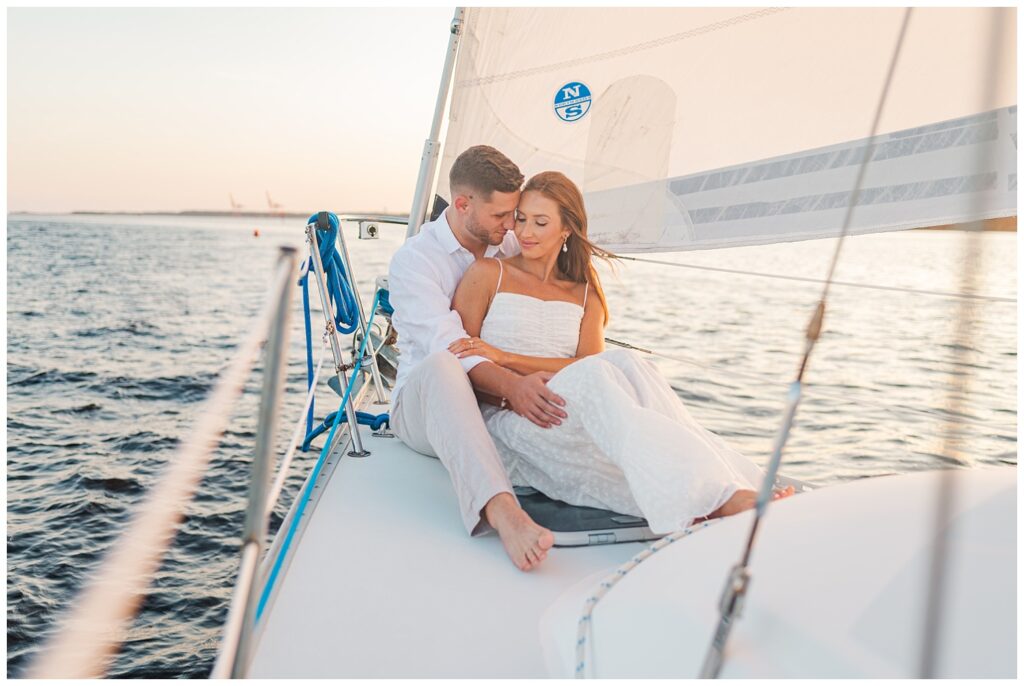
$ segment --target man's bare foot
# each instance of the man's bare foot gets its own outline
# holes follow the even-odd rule
[[[548,550],[552,547],[554,539],[552,533],[534,522],[510,493],[502,493],[493,497],[484,507],[484,515],[489,523],[496,529],[511,560],[521,571],[529,571],[541,563],[546,557]]]
[[[758,492],[753,490],[741,489],[736,491],[730,499],[718,509],[707,515],[706,519],[728,516],[756,507]],[[796,492],[793,486],[788,486],[785,488],[779,489],[775,489],[772,494],[772,501],[791,496]]]

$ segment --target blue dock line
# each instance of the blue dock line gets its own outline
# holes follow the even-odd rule
[[[342,334],[352,334],[358,327],[359,317],[354,295],[347,276],[345,265],[337,248],[337,239],[341,224],[336,214],[327,212],[328,228],[322,237],[318,237],[318,249],[323,267],[329,299],[335,312],[335,329]],[[312,257],[308,257],[304,263],[298,283],[302,288],[303,310],[306,341],[307,371],[307,393],[313,383],[313,361],[309,296],[309,275],[312,270]],[[306,432],[307,436],[313,432],[315,398],[308,411]],[[307,224],[317,225],[320,212],[309,217]],[[304,452],[308,450],[308,440],[303,443],[302,449]]]
[[[324,465],[342,416],[361,368],[369,336],[364,336],[360,346],[358,357],[355,359],[352,374],[335,415],[328,437],[322,449],[290,523],[289,528],[260,597],[256,612],[255,623],[260,620],[281,568],[312,492],[314,486]],[[375,295],[367,328],[368,331],[374,319],[380,298],[381,290]],[[358,431],[358,426],[351,427],[351,431]]]
[[[386,425],[390,427],[390,420],[389,413],[384,413],[377,415],[368,412],[360,411],[356,411],[357,421],[360,424],[369,427],[372,431],[377,431]],[[327,415],[321,424],[306,436],[301,447],[303,451],[308,450],[310,442],[329,429],[329,427],[338,412],[342,412],[342,422],[347,421],[347,417],[342,410],[338,410]]]

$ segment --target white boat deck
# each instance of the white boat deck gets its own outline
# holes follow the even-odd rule
[[[919,678],[929,576],[936,537],[935,502],[943,472],[932,471],[851,481],[773,503],[759,532],[751,567],[752,577],[740,619],[734,624],[722,678]],[[601,678],[693,678],[698,675],[719,620],[718,602],[731,567],[737,562],[750,529],[754,512],[745,512],[664,548],[632,571],[597,605],[589,625],[596,650],[583,653],[585,674]],[[942,531],[950,544],[936,672],[941,678],[1012,678],[1016,672],[1016,467],[956,470],[950,474],[955,484],[948,527]],[[544,616],[541,634],[549,653],[551,676],[572,677],[578,665],[576,634],[581,605],[594,591],[594,584],[584,583],[564,594]]]
[[[262,620],[249,676],[256,678],[295,677],[546,677],[539,632],[540,617],[563,591],[590,575],[596,580],[647,546],[640,543],[554,549],[540,568],[524,574],[511,565],[496,534],[471,538],[463,528],[447,472],[438,460],[417,454],[395,438],[374,438],[366,427],[361,427],[365,446],[373,454],[365,458],[342,457],[321,481],[318,501],[292,543],[292,558],[283,568]],[[377,414],[387,408],[373,404],[366,409]]]
[[[396,438],[376,437],[361,426],[368,458],[350,458],[347,435],[324,469],[260,623],[249,676],[256,678],[427,678],[572,676],[575,664],[576,625],[587,598],[615,569],[648,546],[642,543],[554,549],[539,569],[523,574],[510,563],[495,533],[471,539],[463,528],[447,472],[438,460],[414,453]],[[778,502],[760,534],[754,562],[756,581],[734,638],[723,677],[912,676],[916,671],[938,472],[861,480]],[[741,551],[753,513],[745,513],[694,533],[638,567],[600,605],[592,621],[601,650],[585,659],[588,673],[619,678],[695,676],[717,620],[717,602],[728,571]],[[1005,676],[1014,672],[1016,468],[956,472],[952,589],[955,597],[947,611],[948,640],[940,670],[944,675]],[[279,535],[266,559],[276,560],[283,535]],[[378,414],[388,408],[372,404],[364,409]]]

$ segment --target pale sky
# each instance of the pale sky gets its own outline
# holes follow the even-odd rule
[[[268,210],[266,192],[287,211],[312,212],[312,208],[399,213],[409,210],[424,140],[428,135],[454,8],[176,9],[15,8],[8,10],[8,212],[230,210],[229,194],[247,210]],[[687,42],[691,70],[679,69],[672,59],[643,66],[671,85],[683,104],[673,116],[673,176],[866,137],[901,20],[902,11],[797,11],[768,34],[758,22],[738,24],[720,42]],[[1016,74],[1012,68],[999,71],[999,97],[983,107],[977,103],[987,63],[990,17],[966,10],[919,12],[913,18],[881,124],[884,133],[1016,103]],[[588,160],[589,127],[569,129],[551,111],[549,100],[559,85],[540,80],[535,98],[523,103],[521,89],[493,90],[485,94],[500,123],[480,118],[483,133],[464,124],[465,146],[485,141],[500,147],[531,174],[566,160]],[[492,39],[516,65],[557,62],[559,47],[569,50],[563,17],[514,31],[503,27]],[[594,51],[616,44],[635,45],[685,26],[702,26],[737,10],[687,10],[686,21],[660,22],[637,18],[629,35],[625,20],[581,25]],[[806,34],[821,42],[821,59],[788,58],[782,28],[799,49]],[[618,78],[607,62],[597,59],[594,85]],[[1009,63],[1015,64],[1015,29],[1002,26]],[[734,89],[728,85],[757,66],[766,73]],[[613,165],[636,152],[628,140]],[[936,50],[936,36],[953,36]],[[634,67],[620,60],[615,68],[628,71]],[[535,145],[553,153],[534,156]],[[878,43],[869,51],[866,36]],[[813,27],[830,26],[817,36]]]
[[[403,212],[409,209],[424,140],[428,135],[454,8],[314,9],[46,9],[8,8],[8,211],[61,212],[80,210],[139,211],[230,210],[229,193],[248,210],[267,210],[266,191],[286,210],[302,212],[317,208]]]

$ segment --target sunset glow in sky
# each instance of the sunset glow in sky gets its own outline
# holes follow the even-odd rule
[[[8,211],[61,212],[80,210],[137,211],[230,210],[229,194],[247,210],[267,210],[266,191],[286,212],[323,208],[400,212],[409,210],[424,139],[428,133],[454,9],[241,9],[14,9],[8,11]]]
[[[8,212],[231,210],[231,197],[247,211],[268,211],[268,195],[285,211],[303,213],[319,208],[404,214],[409,209],[425,138],[428,134],[455,8],[197,8],[14,8],[8,10]],[[787,14],[771,33],[758,22],[740,22],[713,40],[694,41],[687,53],[641,52],[652,67],[617,57],[607,79],[643,74],[669,84],[664,108],[673,144],[651,145],[656,164],[667,149],[669,168],[634,170],[630,161],[644,150],[625,139],[621,150],[602,142],[602,163],[644,179],[681,175],[866,138],[905,12],[892,10],[810,9]],[[1015,21],[1005,20],[993,34],[990,13],[951,9],[918,12],[912,20],[879,126],[882,134],[1016,104]],[[536,66],[578,57],[579,46],[563,38],[565,25],[587,26],[586,52],[619,42],[633,49],[682,26],[709,27],[742,10],[735,8],[624,10],[634,21],[608,21],[607,11],[575,9],[526,13],[526,24],[501,23],[486,45],[501,45],[501,63]],[[591,126],[564,129],[548,103],[558,84],[540,83],[533,92],[518,87],[478,91],[486,101],[459,101],[474,115],[461,117],[465,138],[448,137],[457,148],[485,142],[501,147],[531,174],[570,160],[597,169],[586,147]],[[988,47],[1005,44],[1006,67],[991,69]],[[783,46],[815,47],[814,59]],[[983,74],[995,75],[991,98],[987,93]],[[634,100],[657,113],[650,95]],[[602,68],[610,64],[599,55],[586,61]]]

